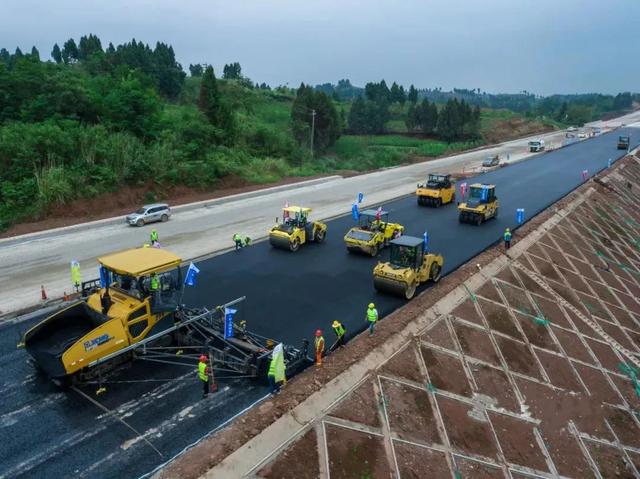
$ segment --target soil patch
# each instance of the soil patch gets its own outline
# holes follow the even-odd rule
[[[479,299],[479,303],[487,321],[491,329],[520,340],[523,340],[522,336],[510,316],[507,309],[505,307],[486,301]]]
[[[532,306],[525,293],[521,289],[505,284],[507,283],[496,282],[506,299],[509,306],[514,310],[527,314],[535,315],[535,311]]]
[[[585,338],[587,343],[602,365],[602,366],[611,371],[619,372],[618,366],[622,362],[616,355],[611,347],[604,343],[587,338]]]
[[[387,362],[383,366],[379,371],[383,375],[386,373],[411,380],[419,383],[424,384],[426,378],[424,378],[418,365],[418,361],[417,352],[413,343],[395,355]]]
[[[563,389],[578,392],[583,392],[583,389],[575,376],[568,360],[563,357],[558,356],[538,350],[536,353],[551,382],[553,385]]]
[[[379,411],[379,400],[378,396],[375,392],[373,385],[374,379],[368,379],[344,399],[337,404],[329,413],[331,416],[371,426],[376,428],[381,426]]]
[[[534,426],[530,423],[507,416],[495,413],[488,413],[501,447],[507,461],[516,464],[546,472],[549,472],[544,455],[538,445],[534,432]]]
[[[591,364],[595,364],[595,361],[581,341],[579,336],[573,332],[567,331],[558,327],[552,326],[552,330],[564,350],[569,357]]]
[[[637,477],[631,469],[627,466],[621,453],[616,449],[602,444],[589,441],[585,441],[586,446],[597,465],[600,473],[604,478],[629,479],[633,479]]]
[[[502,304],[503,301],[498,292],[496,287],[492,281],[488,281],[476,291],[476,294],[484,298],[489,299],[498,303]]]
[[[507,266],[500,271],[495,277],[499,279],[514,286],[522,287],[519,280],[517,279],[517,275],[511,268]]]
[[[601,328],[619,344],[627,349],[632,351],[636,350],[636,346],[627,338],[620,327],[607,321],[601,319],[597,319],[597,322]]]
[[[541,432],[545,445],[559,473],[564,476],[583,479],[594,478],[591,468],[583,454],[575,437],[569,433],[566,428],[557,429],[547,428],[543,426]]]
[[[548,349],[554,351],[558,351],[558,348],[550,334],[549,327],[543,324],[538,324],[537,319],[540,319],[518,313],[515,313],[516,318],[530,343],[539,347]]]
[[[476,454],[491,458],[497,457],[497,447],[495,443],[494,436],[489,425],[488,421],[480,421],[472,417],[468,414],[472,408],[467,404],[441,396],[437,396],[439,406],[452,446],[462,452],[469,454]]]
[[[630,446],[636,448],[640,448],[640,429],[629,412],[627,411],[609,406],[605,406],[605,417],[617,436],[621,443],[626,446]]]
[[[496,340],[509,367],[511,369],[524,375],[527,375],[542,380],[536,359],[526,346],[525,344],[502,337],[496,337]]]
[[[618,393],[611,386],[604,375],[600,370],[573,362],[573,365],[585,385],[594,399],[595,400],[601,403],[606,402],[612,404],[622,404],[622,399]]]
[[[479,325],[484,327],[484,324],[480,316],[477,311],[474,303],[470,297],[464,301],[458,306],[453,310],[451,314],[457,317]]]
[[[422,347],[421,349],[425,364],[427,368],[431,385],[436,388],[455,393],[460,395],[467,396],[471,396],[471,389],[467,380],[466,375],[461,362],[459,358],[442,353],[430,348]]]
[[[535,296],[534,300],[538,308],[544,317],[544,318],[552,323],[569,329],[573,329],[573,327],[564,314],[563,309],[557,302]]]
[[[319,461],[317,449],[317,436],[314,429],[310,429],[307,433],[286,449],[277,457],[275,461],[265,467],[258,473],[260,477],[267,479],[302,479],[307,478],[311,479],[319,476]]]
[[[500,365],[500,360],[491,341],[489,334],[484,329],[468,326],[458,321],[454,321],[454,329],[463,350],[465,354],[479,359],[495,365]]]
[[[457,471],[462,479],[504,479],[504,475],[501,469],[492,467],[479,462],[457,456],[454,456],[456,464]]]
[[[394,448],[401,479],[422,479],[427,475],[428,477],[441,478],[450,477],[451,473],[444,453],[434,450],[405,443],[398,441],[394,441]]]
[[[429,398],[429,393],[424,389],[420,389],[390,380],[382,379],[383,392],[391,431],[395,432],[402,439],[428,444],[441,442],[439,436],[433,410]]]
[[[516,395],[505,373],[501,370],[478,364],[469,365],[478,388],[478,392],[489,397],[494,398],[497,402],[497,406],[515,412],[519,412],[520,408],[517,399]]]
[[[356,479],[365,478],[391,477],[391,472],[386,457],[383,441],[381,437],[331,425],[326,425],[327,444],[329,460],[329,471],[332,478]]]
[[[457,351],[457,348],[454,343],[447,325],[446,319],[442,316],[422,337],[423,340],[430,343],[452,351]]]

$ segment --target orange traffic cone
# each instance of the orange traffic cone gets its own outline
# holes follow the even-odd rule
[[[66,291],[64,291],[63,296],[63,301],[65,301],[65,302],[70,300],[69,296],[67,295]]]
[[[43,285],[41,285],[41,298],[43,301],[48,299],[47,296],[46,292]]]

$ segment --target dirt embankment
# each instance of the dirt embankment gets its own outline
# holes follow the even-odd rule
[[[491,127],[482,133],[485,140],[488,144],[498,143],[523,137],[554,131],[554,128],[539,121],[528,120],[523,118],[513,118],[504,120],[498,120],[493,123]]]

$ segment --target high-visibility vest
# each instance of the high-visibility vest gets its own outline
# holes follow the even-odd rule
[[[234,234],[233,239],[235,241],[241,241],[242,238],[241,237],[239,234]]]
[[[152,291],[155,291],[159,289],[159,281],[157,277],[155,275],[151,277],[151,281],[150,286]]]
[[[367,317],[368,321],[373,322],[377,321],[378,317],[378,314],[376,309],[374,308],[368,308],[367,311]]]
[[[335,333],[338,338],[342,337],[344,335],[345,331],[344,327],[340,324],[338,326],[333,328]]]
[[[208,381],[207,368],[207,364],[204,362],[199,362],[198,367],[198,375],[200,380],[204,381]]]
[[[321,337],[316,337],[315,342],[316,353],[317,352],[322,352],[324,349],[324,340],[323,336],[319,336]]]
[[[268,376],[276,376],[276,363],[274,359],[272,357],[269,367],[268,372]]]
[[[152,231],[150,235],[150,241],[153,243],[158,241],[158,233],[156,231]]]
[[[504,241],[510,241],[512,236],[511,233],[512,232],[505,231],[504,236],[503,234]]]

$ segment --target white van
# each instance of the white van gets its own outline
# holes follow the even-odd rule
[[[533,140],[528,143],[530,153],[531,152],[537,152],[544,151],[545,149],[545,144],[544,140]]]

